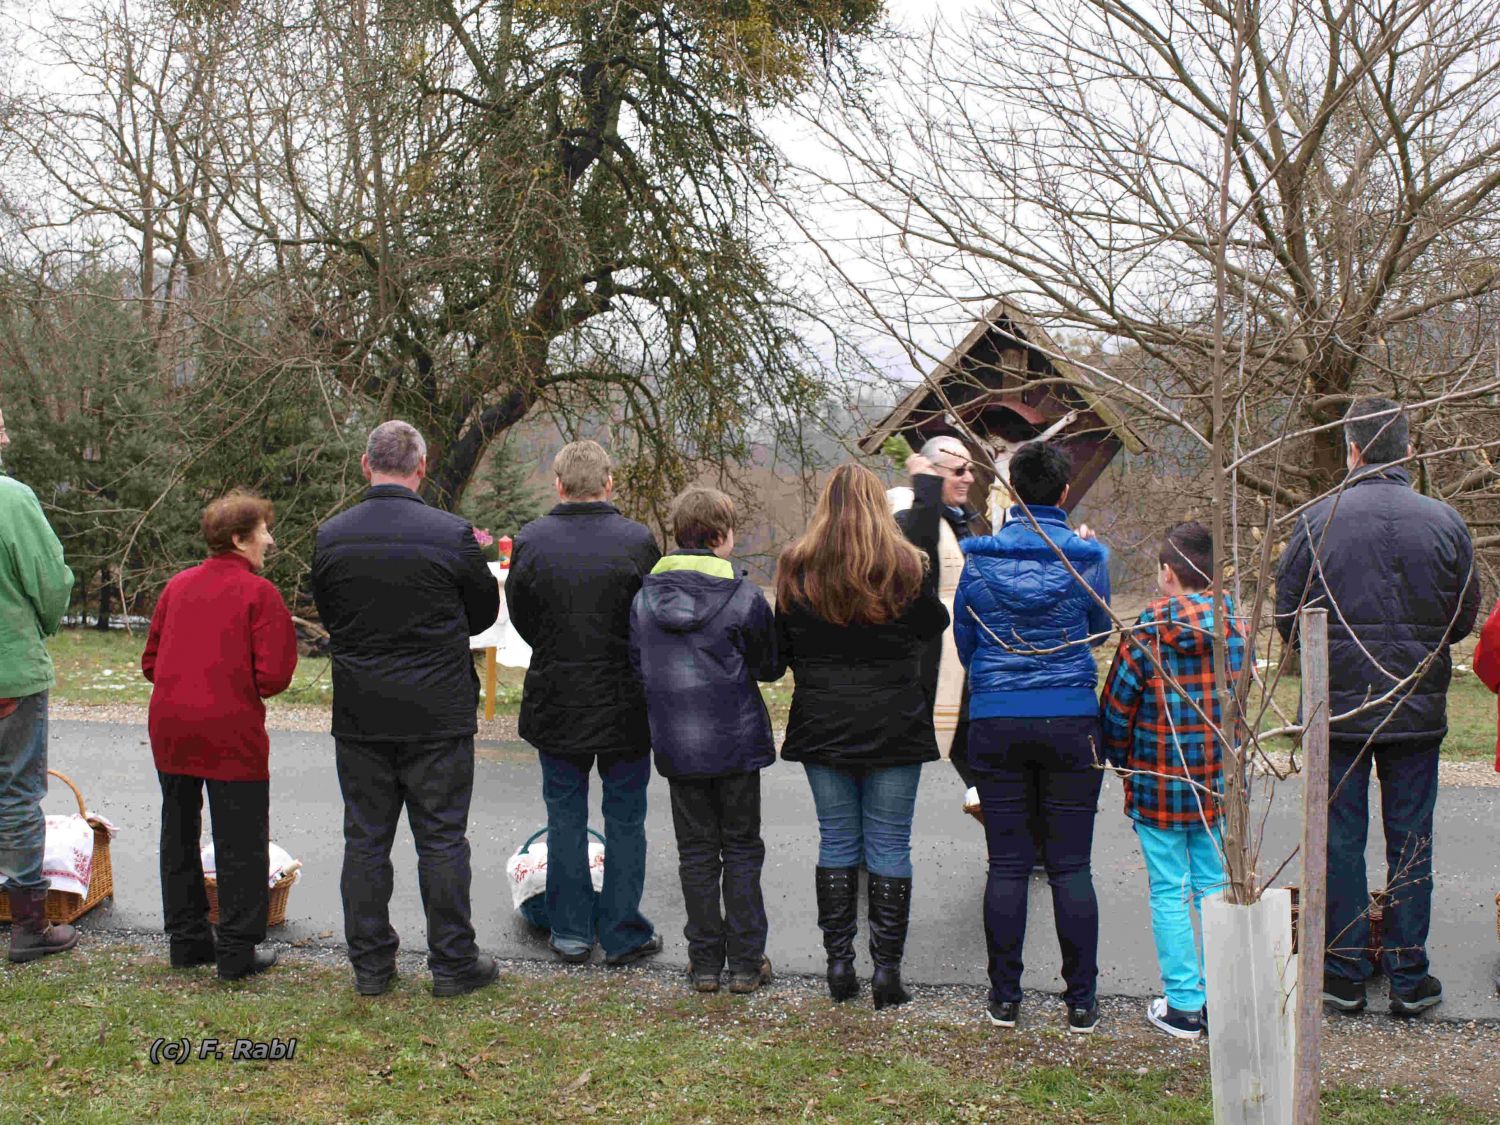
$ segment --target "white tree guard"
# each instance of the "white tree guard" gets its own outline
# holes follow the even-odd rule
[[[1205,899],[1202,909],[1206,986],[1211,1037],[1210,1057],[1215,1125],[1292,1125],[1294,1096],[1297,957],[1292,952],[1291,900],[1288,889],[1265,890],[1258,902],[1250,905],[1229,904],[1222,893]]]

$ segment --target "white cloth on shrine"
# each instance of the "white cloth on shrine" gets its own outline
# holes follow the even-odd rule
[[[483,632],[470,638],[470,647],[472,651],[496,648],[498,663],[512,667],[529,667],[531,649],[516,631],[510,621],[504,588],[509,569],[498,562],[487,563],[500,586],[500,607],[496,622]]]

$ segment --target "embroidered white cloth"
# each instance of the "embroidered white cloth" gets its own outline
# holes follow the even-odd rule
[[[52,890],[86,896],[92,872],[95,837],[93,828],[83,816],[76,814],[64,815],[48,815],[45,819],[46,827],[42,873],[50,882]],[[117,830],[115,826],[103,818],[98,817],[112,839]]]
[[[530,844],[526,851],[517,850],[509,859],[506,866],[507,876],[510,885],[514,908],[519,910],[523,903],[534,896],[545,893],[547,870],[547,844],[541,840]],[[605,846],[597,840],[590,838],[588,845],[589,869],[594,892],[602,891],[604,875]]]
[[[271,841],[269,848],[269,863],[268,886],[274,886],[283,875],[297,872],[302,865],[280,846]],[[200,855],[205,876],[216,878],[216,865],[213,845],[211,840],[203,843],[200,849]]]

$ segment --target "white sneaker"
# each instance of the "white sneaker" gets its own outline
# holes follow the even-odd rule
[[[969,787],[964,795],[963,804],[963,811],[971,815],[975,815],[979,813],[981,809],[981,802],[977,787]]]

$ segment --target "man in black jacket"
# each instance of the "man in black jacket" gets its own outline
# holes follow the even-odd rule
[[[360,503],[326,522],[318,530],[311,578],[315,601],[330,638],[334,686],[333,723],[339,780],[345,804],[345,851],[341,882],[347,942],[358,993],[378,996],[394,981],[398,938],[388,919],[393,876],[389,855],[403,805],[415,840],[435,996],[457,996],[496,980],[496,962],[478,952],[470,909],[470,847],[466,836],[473,779],[478,681],[467,639],[493,625],[499,610],[499,585],[485,564],[468,521],[426,505],[417,493],[426,472],[426,443],[410,424],[390,420],[372,431],[360,465],[371,486]]]
[[[588,961],[597,936],[608,964],[623,965],[660,951],[662,942],[639,908],[644,885],[646,793],[651,771],[649,726],[643,690],[630,665],[629,646],[631,601],[661,555],[650,529],[621,515],[609,501],[613,488],[609,456],[595,441],[577,441],[564,446],[553,461],[559,504],[516,535],[506,589],[511,622],[533,651],[524,686],[518,733],[539,751],[548,821],[547,907],[553,952],[565,962]],[[596,912],[587,859],[588,784],[595,763],[602,782],[606,844],[604,882]]]
[[[1292,640],[1299,608],[1318,605],[1328,609],[1331,728],[1327,933],[1329,946],[1323,1000],[1338,1010],[1354,1013],[1366,1007],[1368,900],[1364,855],[1368,826],[1368,783],[1372,759],[1379,777],[1388,866],[1382,965],[1390,983],[1390,1011],[1397,1016],[1412,1016],[1441,1002],[1441,984],[1430,973],[1425,947],[1431,916],[1431,852],[1440,745],[1447,731],[1446,697],[1451,675],[1450,645],[1472,631],[1480,602],[1472,542],[1463,520],[1450,506],[1413,491],[1409,472],[1395,463],[1411,455],[1407,418],[1396,403],[1375,397],[1354,402],[1345,418],[1349,476],[1341,488],[1300,513],[1279,564],[1277,576],[1277,626],[1284,639]]]

